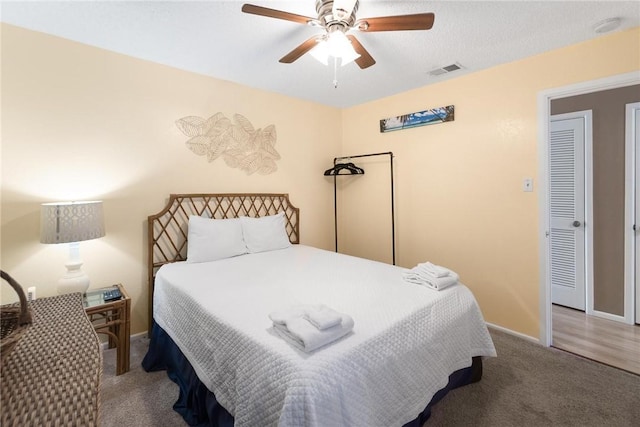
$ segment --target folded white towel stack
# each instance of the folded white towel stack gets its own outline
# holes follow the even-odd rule
[[[304,316],[307,311],[311,309],[317,309],[318,306],[310,305],[296,305],[287,308],[275,311],[269,314],[269,318],[276,324],[286,324],[287,321],[294,318]]]
[[[276,311],[269,314],[276,332],[289,343],[306,352],[311,352],[348,334],[353,329],[354,321],[350,316],[336,311],[323,305],[300,305]]]
[[[304,318],[308,320],[315,327],[320,330],[324,330],[341,324],[342,320],[342,315],[336,311],[330,308],[323,305],[321,305],[314,309],[309,310],[304,314]]]
[[[403,276],[404,280],[408,282],[429,287],[436,290],[442,290],[459,282],[459,275],[453,271],[444,267],[433,264],[430,261],[425,263],[420,263],[410,270],[404,271]]]

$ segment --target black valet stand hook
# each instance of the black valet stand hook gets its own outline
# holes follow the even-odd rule
[[[336,164],[331,168],[325,171],[324,174],[325,176],[340,175],[350,175],[363,174],[366,172],[362,168],[355,166],[355,164],[351,162],[346,163],[340,163]],[[344,170],[346,172],[340,172]]]

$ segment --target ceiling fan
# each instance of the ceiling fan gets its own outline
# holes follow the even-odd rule
[[[347,33],[351,30],[367,32],[418,30],[428,30],[432,28],[434,21],[434,13],[428,13],[356,19],[356,14],[360,0],[316,0],[317,18],[313,18],[259,6],[248,4],[242,5],[242,11],[246,13],[280,19],[311,26],[324,28],[325,33],[309,38],[280,59],[280,63],[292,63],[308,52],[318,59],[326,64],[328,55],[341,57],[342,65],[354,60],[361,69],[368,68],[377,62],[353,35]],[[336,49],[341,52],[336,54]]]

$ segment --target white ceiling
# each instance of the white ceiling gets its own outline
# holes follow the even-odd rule
[[[0,17],[3,22],[81,42],[90,45],[186,70],[336,107],[348,107],[547,51],[601,36],[594,31],[594,25],[607,18],[618,17],[622,20],[618,31],[640,26],[640,0],[630,1],[407,1],[360,0],[357,18],[432,12],[436,15],[434,26],[430,31],[413,31],[366,33],[352,32],[378,63],[362,71],[354,62],[338,69],[338,88],[333,87],[333,67],[324,66],[307,54],[292,64],[281,64],[277,60],[308,38],[323,30],[282,20],[241,13],[242,1],[128,1],[0,2]],[[315,0],[245,2],[316,18]],[[428,71],[457,62],[465,69],[437,77],[430,77]]]

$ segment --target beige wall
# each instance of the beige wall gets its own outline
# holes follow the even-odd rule
[[[551,115],[588,110],[592,110],[593,132],[593,226],[593,302],[595,310],[624,317],[624,266],[625,250],[624,246],[625,184],[625,105],[634,102],[640,102],[640,85],[625,87],[554,100],[551,103]]]
[[[81,254],[94,288],[122,281],[133,297],[133,333],[146,330],[146,217],[161,210],[169,193],[202,192],[289,192],[292,202],[301,209],[301,243],[331,249],[333,245],[333,227],[332,186],[322,179],[322,173],[340,147],[340,126],[326,127],[326,123],[340,123],[340,110],[269,93],[178,70],[8,25],[2,25],[2,205],[1,266],[25,286],[37,286],[37,296],[54,295],[56,282],[63,274],[68,251],[64,245],[44,245],[39,243],[39,204],[48,201],[100,199],[104,201],[107,234],[104,238],[81,243]],[[185,148],[186,138],[175,125],[175,120],[190,115],[208,117],[219,112],[230,118],[236,113],[242,114],[258,129],[274,124],[277,132],[276,148],[283,158],[277,162],[278,171],[270,175],[247,175],[240,170],[227,167],[221,158],[210,163]],[[15,295],[9,286],[2,283],[2,302],[10,301]]]
[[[2,25],[2,266],[25,284],[38,286],[39,295],[53,295],[67,255],[63,248],[38,243],[39,204],[48,200],[104,199],[108,236],[82,244],[82,254],[95,287],[122,280],[134,296],[134,332],[146,330],[146,216],[159,210],[171,192],[272,191],[289,192],[294,203],[301,208],[303,244],[333,248],[332,179],[320,175],[336,156],[388,151],[395,152],[398,265],[409,267],[425,259],[455,268],[476,295],[487,321],[533,336],[538,336],[538,193],[522,193],[522,178],[537,176],[536,96],[542,90],[640,69],[640,32],[638,28],[340,111],[149,63],[52,37]],[[218,112],[245,115],[257,128],[275,124],[278,134],[277,148],[282,156],[277,173],[267,176],[248,176],[219,162],[210,164],[188,151],[174,121],[186,115],[206,116]],[[359,162],[367,171],[362,180],[348,178],[340,182],[341,250],[390,262],[390,237],[388,159],[381,157]],[[378,119],[451,104],[456,106],[456,121],[380,135]],[[2,285],[3,301],[8,288]],[[341,125],[325,127],[329,121]]]
[[[390,151],[395,153],[396,181],[397,246],[398,264],[407,268],[426,260],[447,266],[459,272],[463,282],[471,288],[479,302],[487,321],[535,337],[539,336],[539,284],[538,197],[535,179],[533,193],[522,192],[522,182],[525,177],[537,178],[538,121],[537,112],[537,96],[543,90],[628,72],[640,70],[640,29],[634,29],[568,47],[355,107],[343,111],[343,155]],[[381,181],[367,186],[362,179],[357,191],[350,191],[356,185],[350,182],[340,201],[341,251],[382,260],[389,260],[389,238],[387,185]],[[378,125],[379,119],[454,104],[456,121],[381,134]],[[369,224],[376,224],[377,242],[353,237],[366,235]],[[366,221],[351,212],[363,206],[381,207],[368,209]],[[368,163],[359,162],[366,170]]]

